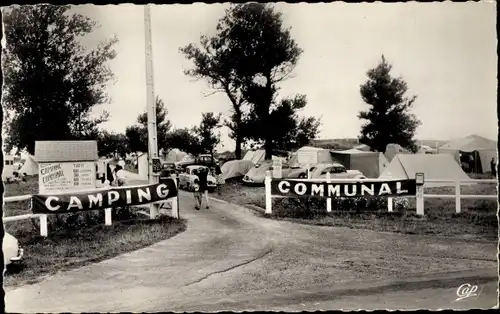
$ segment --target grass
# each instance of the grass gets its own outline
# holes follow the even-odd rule
[[[455,214],[455,199],[425,199],[425,217],[416,216],[415,199],[407,199],[406,206],[395,206],[395,210],[392,214],[387,211],[387,200],[382,200],[375,209],[358,209],[354,206],[344,206],[347,208],[337,208],[333,205],[331,214],[326,212],[326,200],[321,200],[309,202],[309,208],[306,209],[305,200],[273,199],[273,213],[270,218],[308,224],[331,226],[340,226],[352,228],[411,234],[432,235],[446,237],[458,237],[463,239],[498,240],[498,231],[497,212],[498,204],[496,200],[462,199],[461,204],[462,213]],[[251,205],[265,208],[265,196],[264,187],[255,187],[245,186],[238,182],[230,182],[221,188],[221,195],[216,196],[226,201],[244,206]],[[472,195],[497,195],[496,184],[477,184],[461,187],[461,193]],[[425,189],[425,194],[454,194],[454,187],[435,187]]]
[[[82,212],[74,214],[49,216],[49,233],[47,238],[40,237],[37,227],[38,220],[25,220],[5,223],[5,231],[16,237],[24,249],[24,259],[21,265],[10,268],[4,281],[5,286],[15,286],[37,282],[46,276],[54,274],[60,271],[68,270],[114,257],[118,255],[145,247],[174,236],[186,229],[185,221],[164,216],[156,220],[147,219],[132,209],[129,213],[115,212],[112,226],[105,226],[103,211]],[[37,192],[37,178],[30,178],[24,183],[5,184],[5,196],[23,195]],[[30,213],[29,201],[22,202],[6,203],[3,209],[4,217]]]

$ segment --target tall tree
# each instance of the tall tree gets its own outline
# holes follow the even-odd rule
[[[125,133],[129,141],[131,150],[136,152],[140,151],[144,152],[148,152],[148,126],[147,111],[142,113],[138,116],[136,125],[128,126]],[[171,128],[171,122],[167,118],[168,112],[162,99],[157,96],[156,99],[156,114],[157,136],[157,144],[159,149],[167,147],[167,134]]]
[[[117,153],[121,156],[125,156],[129,149],[128,140],[125,134],[119,133],[113,133],[103,130],[102,130],[97,138],[98,147],[98,151],[100,156],[106,156],[110,154],[114,154]]]
[[[169,148],[176,148],[187,153],[194,155],[198,155],[201,151],[199,140],[193,133],[193,131],[186,128],[180,129],[175,129],[167,134],[167,144]]]
[[[87,17],[70,12],[70,6],[61,6],[41,4],[34,6],[17,6],[4,11],[4,21],[6,41],[6,48],[3,62],[5,78],[4,83],[4,104],[8,114],[8,143],[10,147],[15,146],[21,149],[26,148],[30,153],[34,153],[34,142],[40,140],[61,140],[86,138],[95,132],[99,124],[107,120],[108,115],[105,111],[100,117],[94,117],[90,114],[96,106],[109,101],[105,91],[106,84],[114,77],[106,63],[116,56],[113,46],[117,41],[116,37],[102,43],[96,48],[92,50],[85,49],[80,42],[81,38],[94,30],[96,23]]]
[[[198,79],[205,79],[213,91],[207,96],[217,93],[222,92],[226,94],[232,105],[230,119],[226,120],[225,124],[230,130],[230,137],[235,140],[235,155],[239,160],[241,157],[241,147],[244,142],[245,136],[243,128],[243,124],[245,120],[245,108],[246,102],[242,94],[240,81],[235,71],[236,61],[237,56],[231,52],[231,40],[226,30],[227,26],[222,18],[217,26],[215,35],[211,37],[202,35],[200,38],[200,47],[193,44],[180,48],[180,52],[189,60],[193,63],[193,68],[186,70],[185,74]]]
[[[382,59],[376,68],[367,71],[368,81],[360,87],[360,91],[363,101],[369,105],[368,111],[363,111],[359,113],[358,118],[365,120],[369,120],[361,127],[361,133],[359,138],[360,142],[369,146],[375,151],[385,152],[387,144],[391,143],[398,144],[416,153],[417,149],[416,141],[413,138],[417,128],[421,123],[414,114],[409,113],[417,97],[417,96],[406,97],[405,95],[408,90],[407,84],[401,77],[393,78],[390,73],[392,67],[382,54]]]
[[[274,128],[270,135],[265,134],[266,129],[262,127],[262,122],[256,114],[252,112],[249,119],[245,127],[255,131],[247,133],[251,134],[250,139],[261,143],[263,139],[268,138],[271,142],[272,147],[276,150],[287,151],[293,150],[301,147],[307,144],[319,134],[319,128],[321,124],[320,120],[314,117],[300,117],[297,112],[301,110],[307,105],[307,100],[305,95],[297,95],[292,98],[286,98],[280,101],[277,106],[270,111],[269,120]]]
[[[218,130],[221,126],[221,114],[216,115],[211,112],[202,113],[202,118],[201,122],[199,126],[195,128],[195,132],[198,136],[200,145],[200,148],[209,153],[213,158],[214,154],[215,148],[220,142],[220,134]]]
[[[279,89],[278,84],[290,76],[298,61],[302,51],[291,36],[290,29],[283,27],[282,14],[274,10],[272,5],[258,3],[248,3],[231,7],[219,24],[222,31],[230,40],[229,48],[235,68],[236,76],[239,80],[243,97],[250,105],[250,111],[258,123],[266,154],[266,159],[271,159],[274,141],[273,136],[275,129],[271,116],[273,107],[277,106],[276,100]]]

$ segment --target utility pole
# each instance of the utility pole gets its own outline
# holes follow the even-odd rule
[[[150,184],[155,184],[159,182],[159,175],[155,175],[153,172],[153,158],[158,158],[157,136],[156,113],[156,105],[154,87],[153,57],[152,52],[151,18],[150,5],[144,5],[144,17],[145,39],[146,74],[147,94],[147,107],[148,129],[148,175]],[[155,219],[158,213],[158,205],[153,203],[150,208],[150,218]]]

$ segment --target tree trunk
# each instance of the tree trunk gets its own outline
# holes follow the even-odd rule
[[[272,143],[272,139],[268,138],[271,137],[267,134],[266,133],[266,138],[264,146],[265,150],[265,160],[271,160],[272,158],[272,152],[273,148]]]

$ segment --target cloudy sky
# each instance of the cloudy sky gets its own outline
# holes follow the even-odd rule
[[[283,14],[285,24],[292,27],[292,35],[304,52],[294,73],[294,78],[282,84],[280,98],[299,93],[306,94],[309,102],[302,114],[322,117],[321,138],[357,137],[361,124],[356,114],[367,107],[360,98],[359,87],[366,79],[366,71],[376,66],[383,53],[393,66],[393,75],[404,77],[410,89],[408,93],[419,95],[413,112],[423,121],[416,135],[421,139],[448,139],[475,134],[497,139],[496,85],[497,63],[495,22],[495,7],[493,3],[415,3],[375,4],[280,4],[276,6]],[[152,7],[152,31],[155,92],[165,101],[169,111],[169,117],[175,127],[188,127],[198,124],[203,111],[228,112],[231,104],[224,94],[205,96],[210,90],[204,81],[195,82],[182,72],[191,65],[178,51],[179,47],[192,43],[198,43],[201,34],[213,34],[218,19],[223,15],[226,4],[213,5],[195,4],[191,5],[157,5]],[[111,131],[123,132],[127,125],[133,124],[138,114],[145,110],[146,100],[144,30],[144,12],[142,7],[133,5],[103,6],[78,6],[77,11],[96,20],[102,26],[85,41],[92,46],[116,34],[120,41],[116,46],[117,56],[110,64],[117,80],[107,88],[113,102],[102,107],[111,113],[111,121],[104,126]],[[226,149],[233,146],[224,129],[223,138]]]

